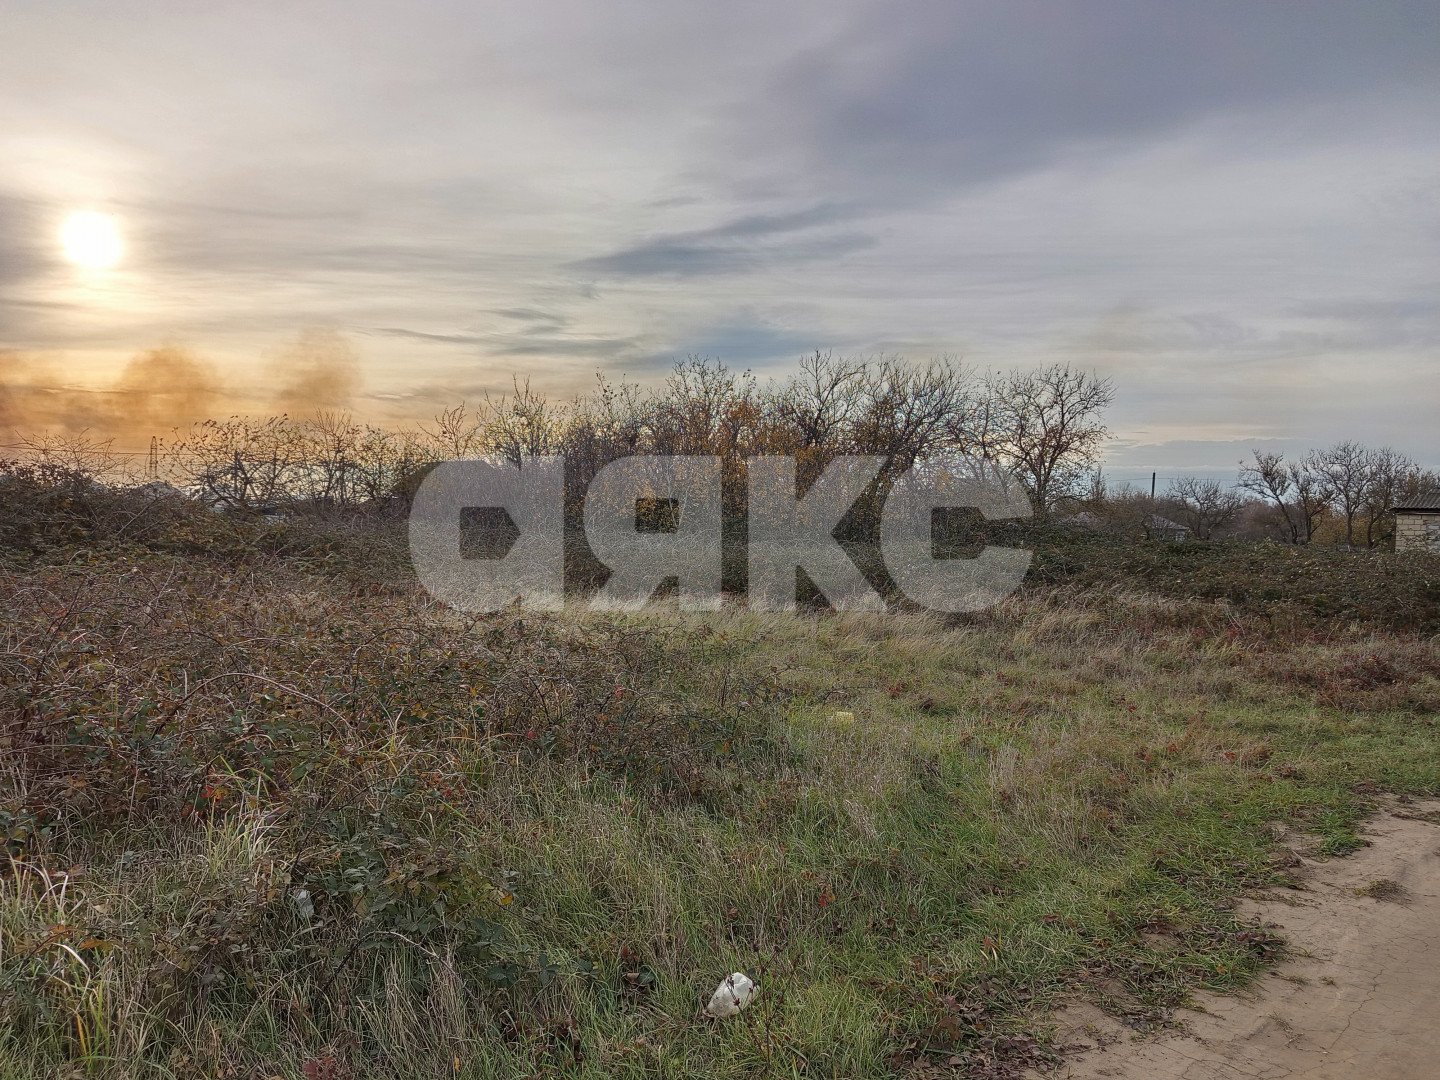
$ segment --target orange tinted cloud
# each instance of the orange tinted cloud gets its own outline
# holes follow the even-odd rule
[[[94,438],[113,439],[123,449],[143,448],[152,436],[165,436],[196,421],[240,413],[284,413],[298,417],[326,410],[349,410],[360,384],[358,356],[341,335],[330,331],[306,331],[270,365],[267,384],[254,390],[225,383],[214,365],[181,346],[164,346],[141,352],[128,361],[109,385],[77,386],[48,358],[17,354],[0,354],[0,442],[10,443],[43,432],[70,435],[87,432]]]

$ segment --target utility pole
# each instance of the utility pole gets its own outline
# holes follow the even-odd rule
[[[1152,471],[1150,497],[1153,502],[1156,496],[1156,481],[1157,477],[1156,472]]]

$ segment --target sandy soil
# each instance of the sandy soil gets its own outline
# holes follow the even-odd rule
[[[1073,1009],[1060,1016],[1060,1042],[1081,1048],[1057,1074],[1066,1080],[1440,1080],[1440,801],[1393,807],[1370,821],[1362,834],[1370,845],[1345,858],[1317,861],[1301,858],[1304,889],[1280,891],[1244,905],[1244,911],[1280,928],[1274,932],[1288,941],[1295,955],[1260,981],[1250,994],[1239,997],[1203,996],[1177,1015],[1182,1031],[1142,1037],[1091,1007]]]

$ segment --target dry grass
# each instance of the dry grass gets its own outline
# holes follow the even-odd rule
[[[1232,986],[1274,955],[1274,941],[1234,922],[1227,904],[1238,890],[1275,878],[1268,821],[1303,825],[1343,851],[1372,790],[1437,793],[1440,646],[1426,638],[1314,625],[1296,635],[1211,602],[1060,590],[1016,599],[978,617],[753,614],[456,618],[410,591],[284,558],[207,559],[134,551],[0,573],[0,721],[5,725],[0,820],[11,861],[0,877],[0,1075],[140,1077],[730,1076],[1008,1076],[1045,1055],[1036,1038],[1047,1002],[1080,991],[1151,1023],[1194,986]],[[739,1019],[715,1025],[698,1017],[703,997],[732,969],[754,974],[763,996]]]

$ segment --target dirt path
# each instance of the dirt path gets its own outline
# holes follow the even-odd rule
[[[1440,1080],[1440,801],[1393,808],[1370,821],[1361,833],[1371,844],[1350,856],[1319,862],[1303,859],[1304,890],[1277,892],[1242,909],[1280,927],[1295,955],[1244,997],[1200,996],[1196,1011],[1185,1010],[1177,1017],[1189,1032],[1142,1038],[1094,1009],[1074,1009],[1061,1018],[1061,1042],[1085,1047],[1058,1072],[1066,1080]]]

